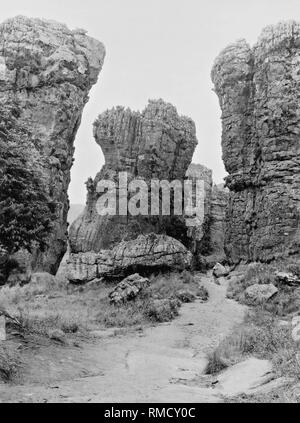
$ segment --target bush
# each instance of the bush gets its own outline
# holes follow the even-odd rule
[[[0,344],[0,377],[4,382],[8,382],[13,380],[16,375],[17,375],[21,365],[21,361],[19,356],[13,349],[6,346]]]
[[[164,300],[155,300],[149,304],[145,311],[145,315],[150,321],[162,323],[164,322],[168,322],[172,320],[178,316],[178,312],[180,305],[180,301],[175,299],[166,299]]]
[[[194,277],[193,276],[189,271],[185,270],[181,273],[181,278],[183,283],[187,284],[191,284],[195,283]]]
[[[0,105],[0,191],[0,244],[1,256],[9,256],[23,248],[30,251],[34,247],[44,250],[47,245],[48,236],[52,228],[52,223],[56,210],[56,205],[50,200],[42,173],[37,141],[33,138],[31,133],[20,124],[20,111],[14,104],[4,106]],[[7,274],[6,264],[4,260],[2,273]]]

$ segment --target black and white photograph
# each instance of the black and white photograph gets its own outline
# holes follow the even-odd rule
[[[300,404],[300,0],[50,0],[0,0],[0,404],[98,404],[100,420],[140,421],[180,419],[201,421],[201,405],[264,404]]]

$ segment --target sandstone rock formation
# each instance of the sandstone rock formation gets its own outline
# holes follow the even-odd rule
[[[212,78],[222,111],[223,137],[222,135],[223,157],[228,174],[227,185],[230,190],[230,196],[226,228],[226,250],[232,261],[237,262],[241,260],[258,260],[267,261],[278,257],[300,252],[300,145],[299,141],[300,127],[300,92],[299,88],[300,72],[300,23],[288,22],[265,28],[256,45],[252,49],[243,39],[225,49],[216,60],[212,72]]]
[[[0,101],[4,104],[15,103],[24,110],[19,118],[21,124],[32,134],[36,141],[37,151],[50,197],[57,205],[57,214],[53,231],[49,241],[49,248],[45,254],[38,259],[35,267],[52,273],[56,272],[60,261],[66,251],[67,229],[67,216],[69,205],[67,193],[70,177],[70,169],[73,163],[74,139],[79,126],[84,105],[88,100],[88,94],[91,88],[96,82],[103,63],[105,52],[103,45],[98,41],[86,36],[85,31],[81,30],[70,31],[66,26],[55,22],[28,18],[19,16],[0,24]]]
[[[68,279],[73,283],[82,283],[87,282],[104,277],[109,278],[114,278],[129,275],[136,272],[143,273],[158,269],[163,269],[182,270],[191,266],[192,262],[192,254],[178,241],[170,237],[163,235],[150,234],[145,236],[141,235],[136,239],[129,241],[124,241],[116,245],[113,249],[107,250],[102,250],[98,252],[88,252],[76,254],[71,254],[68,263]]]
[[[175,107],[161,100],[151,101],[142,113],[118,107],[108,111],[99,116],[94,125],[94,134],[96,141],[102,149],[105,157],[105,164],[94,180],[90,179],[87,183],[88,194],[86,209],[70,227],[70,246],[72,254],[69,261],[69,277],[71,281],[90,280],[102,274],[98,269],[98,253],[107,255],[104,251],[118,248],[119,243],[133,241],[140,235],[155,234],[165,234],[179,241],[196,256],[213,253],[217,254],[216,260],[224,258],[223,244],[225,237],[221,235],[227,195],[224,191],[213,188],[212,171],[201,165],[191,164],[193,154],[197,143],[195,126],[192,120],[178,115]],[[160,210],[155,217],[150,211],[151,183],[153,179],[160,181],[164,180],[169,182],[191,180],[195,186],[197,180],[203,181],[203,197],[200,206],[204,212],[191,217],[172,215],[172,193],[171,197],[171,216],[164,216]],[[147,204],[149,216],[120,215],[118,208],[114,216],[103,216],[99,214],[98,203],[103,194],[98,192],[97,187],[100,181],[107,179],[116,183],[117,199],[130,200],[135,193],[124,192],[119,183],[120,171],[125,173],[128,183],[135,179],[145,180],[148,196]],[[192,195],[193,205],[196,204],[194,187]],[[154,266],[158,266],[157,257],[153,257]],[[105,267],[104,274],[111,271]],[[99,261],[104,265],[103,258]],[[192,220],[193,225],[189,226]]]
[[[72,252],[80,252],[99,251],[116,245],[123,240],[135,239],[139,234],[156,233],[166,233],[184,242],[187,230],[182,219],[157,216],[152,217],[144,216],[99,216],[96,205],[100,195],[97,191],[97,185],[100,180],[107,179],[118,182],[119,172],[127,172],[128,181],[138,177],[148,182],[152,179],[171,181],[176,180],[183,180],[192,158],[197,142],[195,124],[191,119],[178,115],[175,107],[161,100],[151,101],[142,113],[119,107],[105,112],[99,116],[94,125],[94,134],[96,141],[101,147],[105,157],[105,165],[94,180],[90,179],[87,184],[88,191],[87,204],[85,211],[73,224],[70,229],[70,243]],[[118,191],[118,195],[122,197],[122,193]]]
[[[192,163],[189,167],[186,176],[193,181],[200,180],[204,182],[204,213],[202,218],[195,217],[195,225],[189,228],[187,233],[190,240],[189,246],[192,252],[197,256],[206,256],[205,260],[207,264],[213,264],[219,261],[223,261],[227,258],[224,251],[225,233],[225,227],[226,209],[228,204],[229,192],[222,184],[218,185],[213,185],[213,174],[211,170],[202,165]]]
[[[212,189],[211,200],[211,205],[209,214],[210,218],[209,225],[209,233],[210,251],[212,255],[216,257],[216,261],[222,261],[226,260],[226,255],[224,250],[225,244],[225,231],[226,213],[229,197],[229,191],[221,184],[219,185],[214,185]]]
[[[210,223],[212,199],[213,175],[212,171],[206,167],[200,164],[196,164],[192,163],[189,167],[186,173],[186,177],[194,182],[198,180],[203,181],[204,195],[203,201],[204,207],[204,212],[202,217],[200,212],[199,215],[192,218],[194,221],[194,225],[188,228],[188,236],[192,241],[190,246],[191,250],[195,253],[199,252],[200,254],[202,253],[209,252],[210,238]],[[192,192],[195,194],[195,191]]]

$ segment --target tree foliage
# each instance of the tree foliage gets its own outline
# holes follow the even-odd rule
[[[0,249],[10,255],[22,248],[31,251],[34,245],[41,250],[44,250],[47,244],[47,239],[52,226],[53,215],[55,211],[55,205],[50,201],[37,157],[37,151],[34,144],[34,140],[30,132],[22,127],[19,120],[20,112],[17,107],[13,105],[4,107],[0,105]]]

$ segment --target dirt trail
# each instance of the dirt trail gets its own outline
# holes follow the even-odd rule
[[[199,282],[209,290],[210,298],[207,303],[197,302],[183,306],[179,317],[170,323],[146,329],[141,334],[135,333],[117,337],[97,340],[95,344],[86,344],[80,354],[86,362],[91,358],[89,369],[93,365],[93,371],[88,371],[76,379],[70,374],[68,379],[53,383],[43,381],[24,386],[0,386],[0,401],[25,402],[162,402],[213,402],[220,401],[212,389],[197,386],[191,381],[201,374],[205,368],[207,363],[206,355],[216,347],[221,339],[233,330],[234,326],[242,321],[244,314],[244,307],[231,300],[226,299],[225,295],[226,289],[225,285],[216,285],[213,281],[211,276],[198,275]],[[71,367],[73,356],[65,351],[65,361]]]

